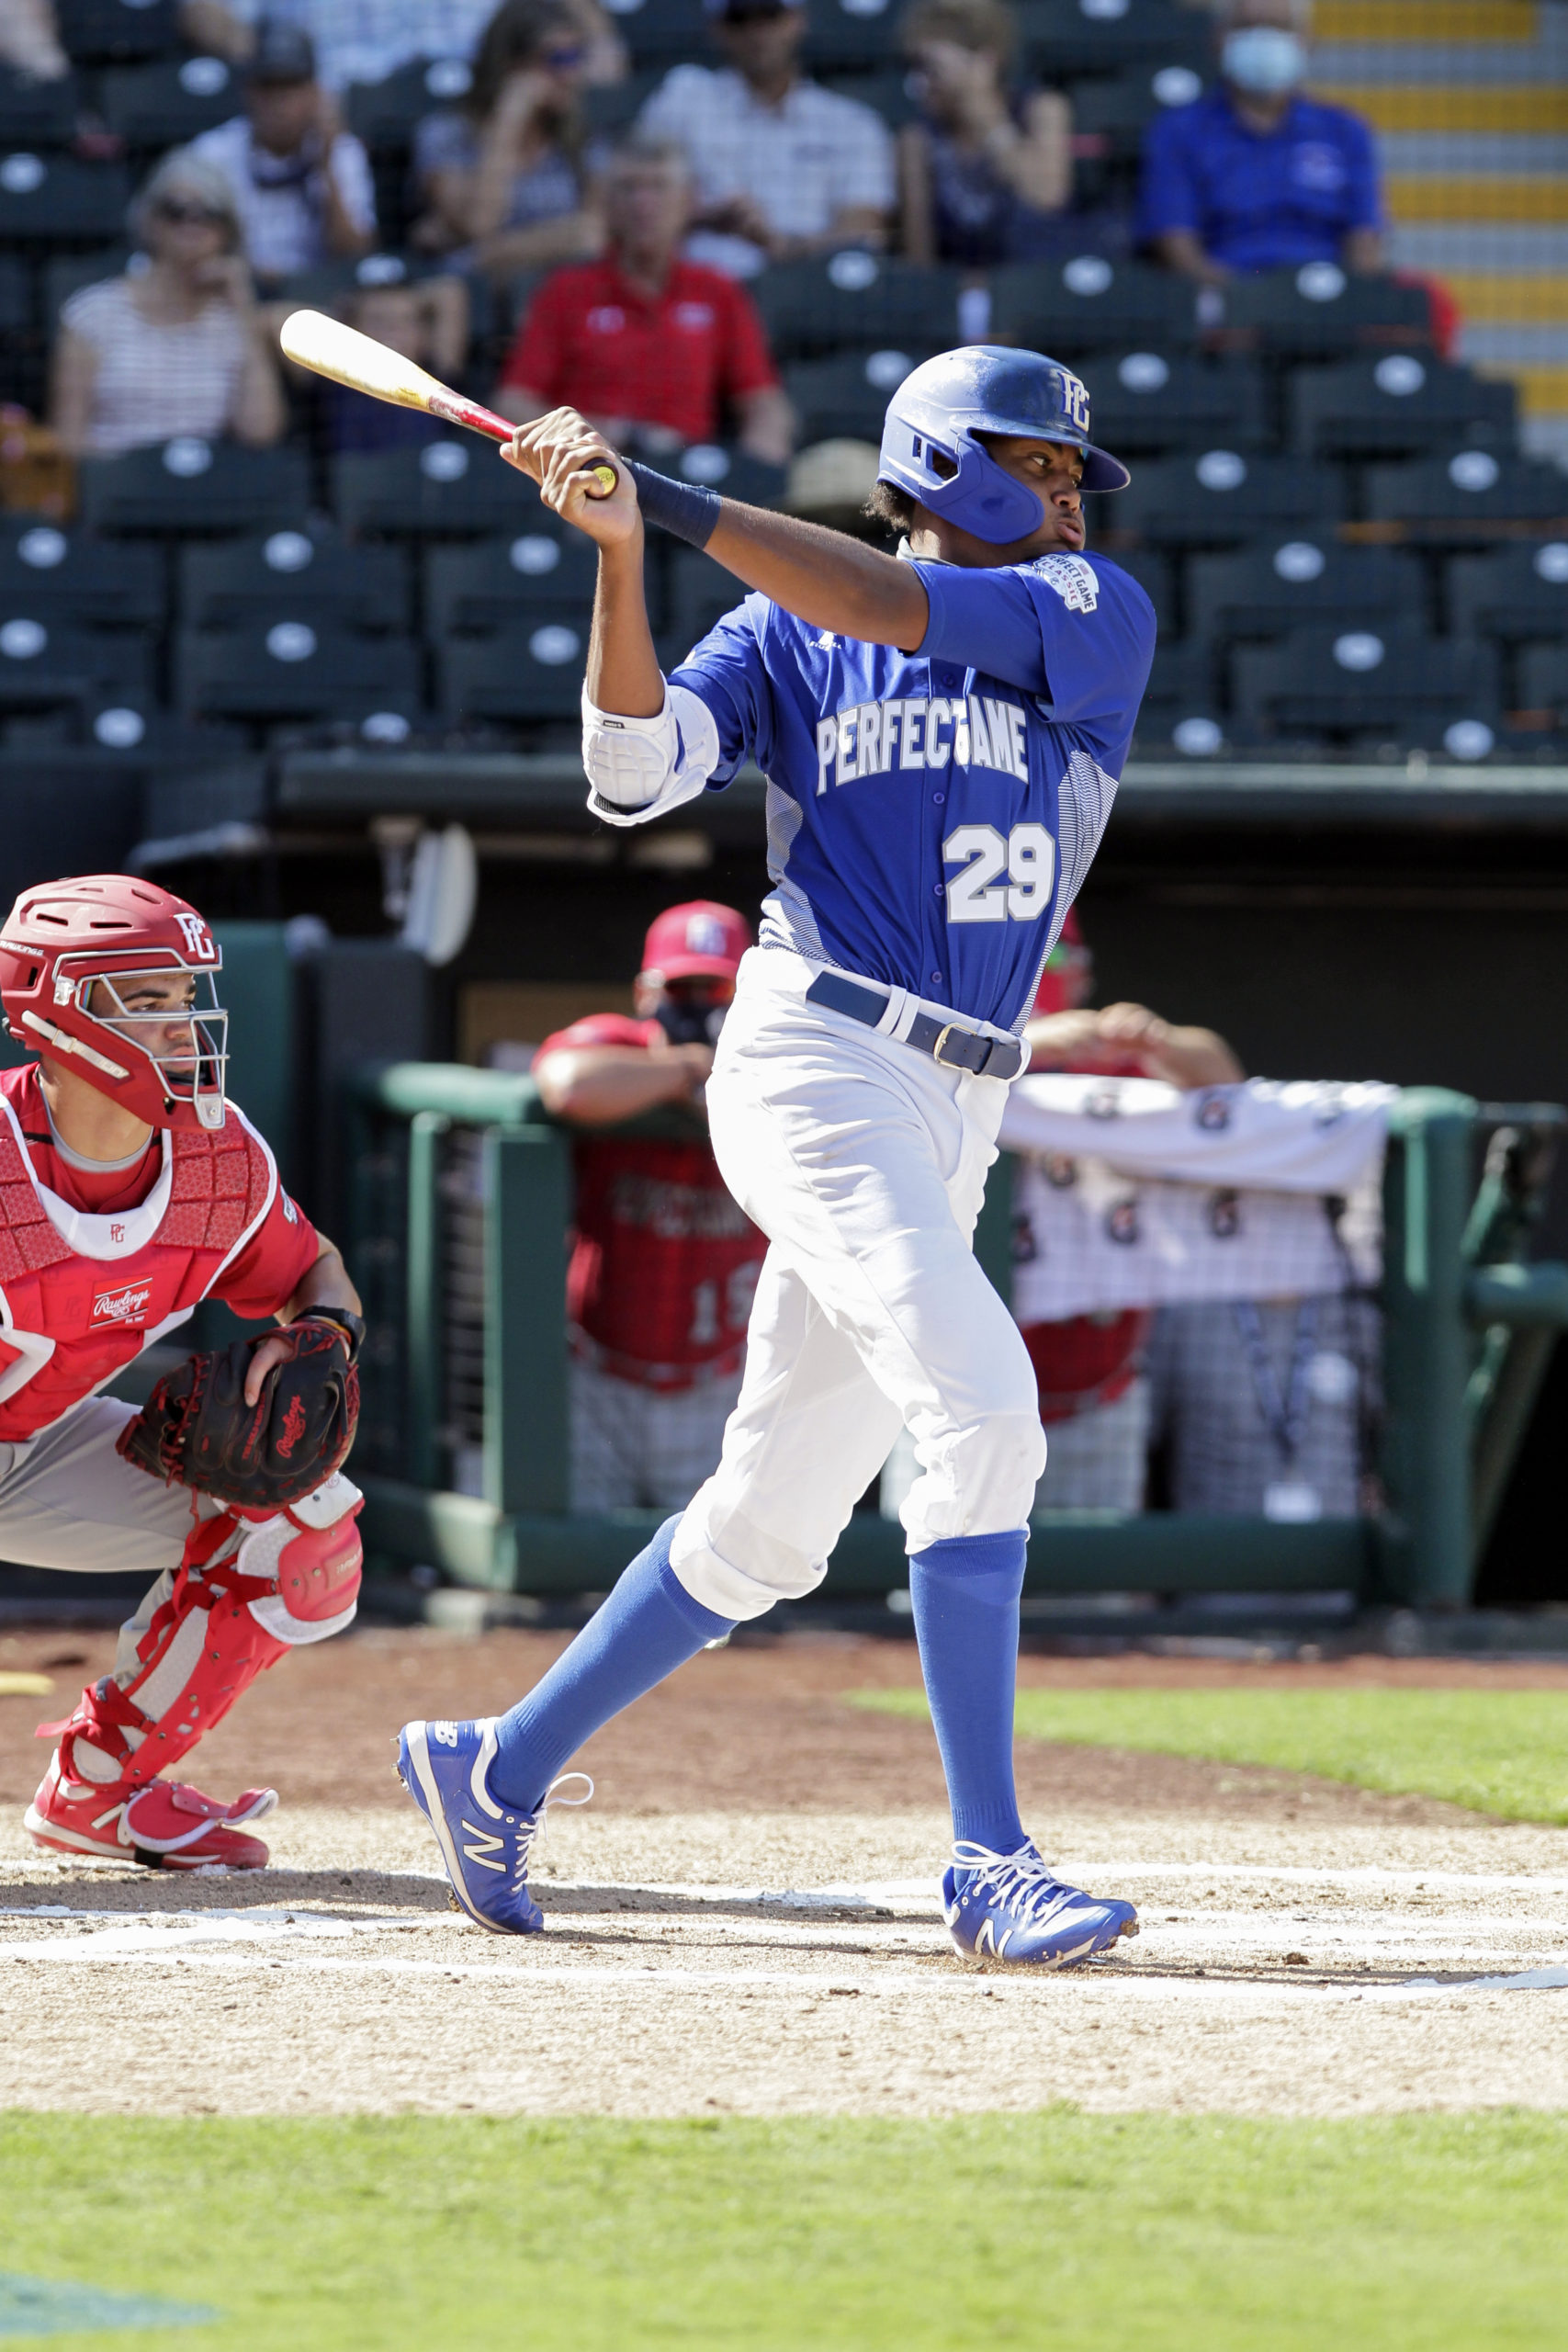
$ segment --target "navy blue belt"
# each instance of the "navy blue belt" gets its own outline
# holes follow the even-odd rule
[[[942,1066],[1008,1080],[1016,1077],[1025,1063],[1026,1048],[1016,1039],[992,1037],[918,1012],[908,1032],[898,1041],[930,1056]],[[886,1014],[888,992],[826,970],[815,978],[806,992],[807,1001],[822,1005],[875,1029]]]

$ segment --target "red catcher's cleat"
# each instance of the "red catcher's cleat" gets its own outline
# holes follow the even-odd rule
[[[154,1779],[148,1782],[97,1784],[62,1780],[57,1752],[25,1818],[25,1826],[39,1847],[124,1862],[132,1860],[152,1868],[191,1869],[216,1863],[233,1869],[262,1869],[268,1863],[268,1849],[261,1839],[244,1834],[242,1825],[260,1818],[277,1804],[273,1790],[248,1791],[228,1806],[189,1785]]]

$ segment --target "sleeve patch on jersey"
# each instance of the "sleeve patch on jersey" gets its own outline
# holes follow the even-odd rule
[[[1037,560],[1032,568],[1062,598],[1069,610],[1085,613],[1095,611],[1098,605],[1098,579],[1090,564],[1081,556],[1061,553],[1050,553]]]

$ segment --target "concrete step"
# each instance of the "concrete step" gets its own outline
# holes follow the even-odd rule
[[[1431,130],[1382,132],[1378,141],[1381,164],[1387,177],[1447,175],[1482,176],[1525,174],[1551,178],[1562,175],[1568,141],[1563,132],[1517,133]]]
[[[1568,232],[1559,226],[1506,224],[1472,225],[1460,220],[1435,224],[1395,224],[1389,239],[1389,255],[1393,266],[1436,272],[1507,277],[1513,275],[1551,276],[1568,269]]]
[[[1312,96],[1356,113],[1384,135],[1429,132],[1536,137],[1568,132],[1568,85],[1527,84],[1496,85],[1447,83],[1412,84],[1407,78],[1385,85],[1355,82],[1329,85],[1314,78]]]

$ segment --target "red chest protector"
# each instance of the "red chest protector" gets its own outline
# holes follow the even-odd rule
[[[164,1131],[164,1170],[144,1203],[104,1216],[76,1210],[42,1186],[32,1167],[16,1114],[22,1088],[34,1074],[27,1067],[0,1075],[0,1442],[19,1442],[51,1425],[148,1346],[185,1321],[264,1221],[277,1189],[276,1169],[268,1147],[232,1102],[223,1129],[216,1133]]]

